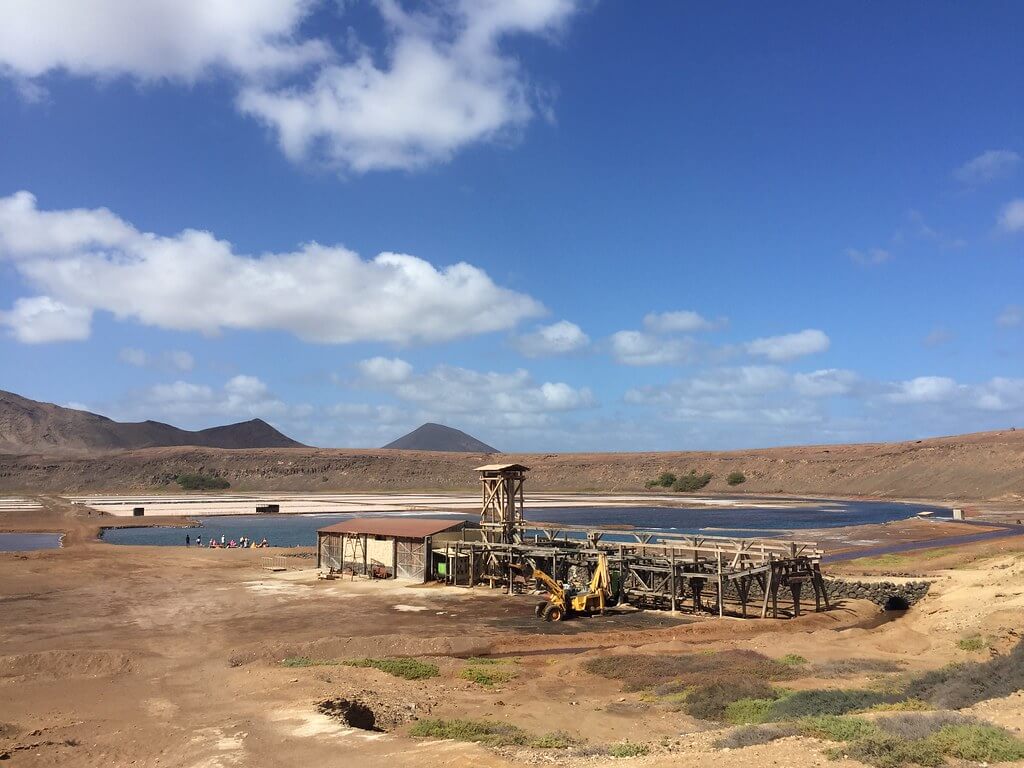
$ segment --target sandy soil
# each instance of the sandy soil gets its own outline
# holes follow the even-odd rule
[[[955,660],[983,657],[960,650],[956,641],[975,632],[991,638],[997,651],[1015,641],[1024,613],[1024,537],[978,545],[929,559],[929,551],[903,554],[898,570],[931,576],[936,582],[926,599],[900,619],[882,622],[874,605],[851,601],[830,612],[783,621],[697,619],[652,612],[628,612],[554,625],[538,623],[532,614],[533,597],[509,598],[494,590],[404,586],[393,582],[317,581],[302,551],[287,550],[295,569],[276,574],[259,569],[260,552],[110,546],[93,542],[97,518],[56,498],[45,498],[46,512],[8,513],[7,525],[68,531],[65,550],[0,555],[0,749],[17,766],[239,766],[352,765],[396,767],[415,764],[505,766],[548,760],[601,764],[602,758],[575,759],[544,751],[497,751],[474,745],[409,738],[406,721],[413,717],[482,717],[510,722],[536,734],[562,729],[595,744],[628,739],[653,744],[653,754],[616,764],[655,766],[750,765],[751,761],[785,765],[824,765],[823,744],[804,738],[728,752],[713,750],[709,727],[583,671],[582,662],[594,654],[752,648],[773,656],[797,652],[814,662],[867,657],[899,661],[908,670],[924,670]],[[441,678],[407,682],[373,669],[338,666],[284,667],[282,659],[299,656],[328,660],[410,654],[439,664]],[[389,716],[386,734],[352,729],[317,711],[317,702],[339,697],[369,700]],[[514,656],[515,679],[489,689],[460,678],[464,657],[484,654]],[[1024,724],[1024,696],[978,704],[984,717],[1014,729]],[[912,520],[895,528],[896,535],[922,536],[936,523]],[[878,572],[886,566],[856,560],[841,566],[846,571]]]

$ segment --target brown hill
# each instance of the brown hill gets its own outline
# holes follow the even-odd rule
[[[710,471],[715,477],[701,493],[766,493],[932,499],[1024,501],[1024,431],[1005,431],[895,443],[799,447],[717,452],[582,454],[505,454],[502,458],[529,466],[528,492],[548,490],[636,493],[661,472]],[[171,484],[178,473],[213,472],[229,479],[234,490],[357,491],[457,490],[474,492],[478,489],[474,467],[492,460],[485,454],[384,450],[270,449],[229,451],[195,448],[155,448],[84,456],[0,456],[0,490],[37,492],[178,490]],[[731,471],[743,471],[747,481],[733,489],[724,480]]]
[[[13,453],[51,452],[128,449],[169,446],[199,446],[215,448],[270,448],[303,447],[300,443],[290,439],[260,419],[196,431],[188,431],[160,422],[121,423],[100,415],[33,400],[0,390],[0,451]]]
[[[460,430],[436,423],[426,423],[411,432],[384,446],[385,449],[478,453],[498,453],[496,449]]]

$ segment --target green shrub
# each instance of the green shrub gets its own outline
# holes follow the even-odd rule
[[[617,758],[627,758],[641,756],[648,754],[650,750],[649,745],[630,742],[626,741],[620,743],[609,745],[607,753],[610,757]]]
[[[972,635],[960,639],[957,643],[957,647],[964,651],[975,652],[985,650],[989,645],[985,639],[979,635]]]
[[[189,491],[200,490],[222,490],[230,487],[229,481],[218,476],[202,474],[184,474],[176,476],[175,480],[183,490]]]
[[[744,725],[759,724],[769,722],[772,718],[772,710],[775,700],[767,698],[744,698],[732,702],[726,706],[724,716],[725,721],[733,724]]]
[[[766,681],[756,678],[734,678],[697,686],[687,697],[684,706],[685,711],[693,717],[706,720],[721,720],[725,718],[727,709],[732,703],[747,699],[774,699],[775,690]]]
[[[408,658],[382,659],[371,659],[370,658],[345,661],[346,666],[370,668],[375,668],[394,676],[410,680],[417,680],[435,677],[439,676],[439,668],[434,664],[423,662],[416,659]]]
[[[797,724],[801,732],[805,735],[826,740],[846,742],[864,738],[877,733],[878,729],[871,723],[863,719],[855,717],[844,717],[829,715],[803,718]]]
[[[975,762],[1010,762],[1024,760],[1024,742],[1001,728],[976,723],[967,725],[950,725],[939,730],[931,739],[947,756]]]
[[[873,734],[841,747],[832,748],[827,753],[831,759],[840,759],[846,756],[879,768],[898,768],[903,765],[912,764],[929,767],[938,766],[944,763],[943,753],[939,747],[929,740],[915,741],[907,741],[883,734]]]
[[[807,664],[807,659],[801,655],[795,654],[786,654],[778,659],[779,662],[788,666],[798,666]]]
[[[525,745],[529,743],[529,737],[526,732],[514,725],[484,720],[454,719],[449,720],[435,719],[424,719],[416,722],[409,732],[411,736],[437,738],[480,743],[490,746],[504,746]]]
[[[710,472],[705,472],[698,475],[695,469],[688,474],[679,476],[675,481],[672,487],[676,492],[692,492],[700,489],[708,485],[713,476]]]
[[[952,711],[938,711],[925,713],[907,712],[878,718],[874,721],[877,727],[889,735],[910,741],[923,739],[931,736],[944,728],[955,726],[977,725],[978,721],[971,717]]]
[[[868,709],[878,704],[896,700],[892,694],[866,690],[850,690],[823,689],[799,691],[781,698],[773,705],[771,713],[773,720],[795,719],[803,717],[826,715],[841,715],[856,711]]]
[[[462,678],[486,687],[508,682],[515,677],[515,670],[498,668],[488,665],[483,667],[471,666],[464,668],[460,674]]]
[[[733,471],[727,476],[726,481],[730,486],[735,486],[744,483],[746,479],[745,475],[739,471]]]
[[[530,740],[529,746],[540,749],[565,749],[580,744],[580,741],[564,731],[555,731]]]

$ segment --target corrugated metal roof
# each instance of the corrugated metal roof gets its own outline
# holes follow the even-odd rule
[[[491,464],[489,465],[484,465],[476,468],[475,471],[481,472],[483,471],[521,470],[524,471],[529,471],[529,468],[519,464]]]
[[[414,517],[395,517],[356,518],[318,529],[318,533],[340,533],[391,536],[401,538],[422,538],[453,529],[459,529],[467,524],[465,520]]]

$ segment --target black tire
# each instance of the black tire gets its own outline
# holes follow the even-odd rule
[[[557,622],[562,620],[563,616],[563,610],[558,606],[550,603],[544,610],[542,615],[545,621],[552,622]]]
[[[542,617],[545,609],[550,604],[545,601],[543,602],[539,602],[535,607],[535,615],[538,617]]]

